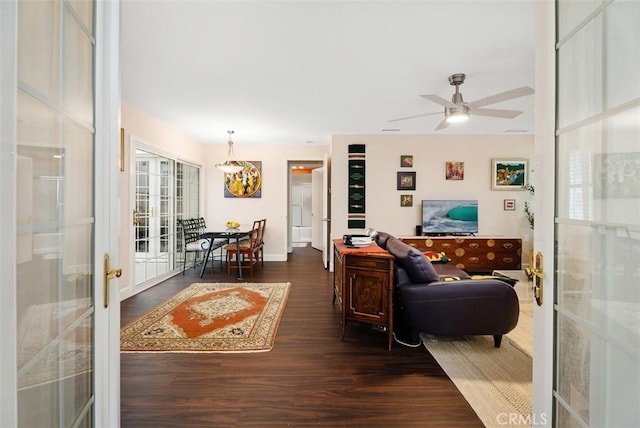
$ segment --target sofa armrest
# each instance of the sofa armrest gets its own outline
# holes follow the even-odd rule
[[[398,299],[406,321],[413,329],[433,334],[450,335],[505,334],[513,329],[517,324],[519,313],[519,301],[514,289],[502,281],[486,279],[488,280],[464,280],[448,282],[438,281],[427,284],[402,284],[397,287]]]

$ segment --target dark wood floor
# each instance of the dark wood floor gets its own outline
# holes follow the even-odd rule
[[[274,348],[269,352],[240,354],[183,354],[159,353],[121,354],[121,427],[182,427],[299,426],[321,425],[336,427],[354,426],[417,427],[483,427],[482,422],[424,347],[410,348],[395,344],[390,353],[386,346],[386,335],[367,326],[349,325],[344,342],[340,340],[340,311],[332,302],[332,274],[322,268],[319,251],[296,247],[288,262],[266,262],[264,267],[247,280],[253,282],[290,282],[292,286],[287,306],[277,334]],[[217,262],[214,273],[209,267],[202,280],[194,268],[121,303],[121,318],[124,325],[194,282],[233,282]]]

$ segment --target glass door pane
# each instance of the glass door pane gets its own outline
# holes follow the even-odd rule
[[[91,426],[94,413],[93,354],[94,344],[94,279],[92,275],[94,255],[94,99],[93,92],[94,68],[93,1],[75,3],[19,1],[18,6],[18,80],[17,107],[18,122],[17,203],[17,340],[18,426]],[[81,7],[81,14],[74,8]]]
[[[640,262],[640,84],[633,79],[627,85],[620,80],[627,76],[637,76],[640,72],[640,58],[636,53],[640,38],[637,23],[640,19],[640,1],[587,2],[561,1],[558,5],[558,24],[561,38],[558,47],[558,109],[556,189],[556,293],[554,300],[555,324],[555,368],[554,391],[555,426],[564,427],[605,427],[640,426],[640,316]]]
[[[177,162],[176,165],[176,192],[177,196],[176,203],[176,215],[178,219],[195,218],[200,217],[200,206],[199,201],[200,197],[199,193],[200,189],[200,168],[195,166]]]
[[[200,169],[201,168],[176,161],[176,219],[200,218],[200,212],[199,193],[200,189]],[[178,231],[175,248],[176,252],[177,266],[183,266],[185,254],[184,249],[184,245],[180,231]]]
[[[141,149],[136,149],[135,236],[135,284],[139,285],[170,272],[175,268],[175,235],[176,231],[175,200],[175,182],[174,161]]]

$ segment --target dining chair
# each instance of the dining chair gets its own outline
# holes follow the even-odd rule
[[[248,269],[251,276],[253,273],[253,267],[257,262],[260,249],[260,229],[261,221],[256,219],[253,223],[252,228],[248,235],[249,239],[240,241],[239,244],[235,243],[229,243],[223,247],[227,254],[227,274],[231,275],[231,269],[237,269],[240,264],[243,270]],[[236,262],[234,265],[232,262],[235,257]]]
[[[205,227],[203,218],[198,219],[194,218],[178,220],[179,232],[178,238],[181,238],[183,255],[183,265],[182,274],[184,275],[186,269],[187,257],[187,253],[195,253],[193,264],[194,269],[199,259],[199,255],[208,249],[209,242],[200,238],[200,234],[203,232]]]
[[[260,220],[259,242],[259,246],[258,257],[262,267],[264,264],[264,235],[266,227],[266,218]]]

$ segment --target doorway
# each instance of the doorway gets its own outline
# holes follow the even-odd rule
[[[316,192],[314,190],[312,172],[317,169],[323,166],[323,161],[288,161],[289,179],[289,205],[288,209],[289,215],[289,253],[292,247],[300,247],[313,246],[314,229],[321,228],[322,214],[322,210],[318,213]]]
[[[136,148],[134,224],[135,232],[135,282],[137,286],[173,270],[175,265],[175,173],[173,160],[164,157],[147,151]]]

